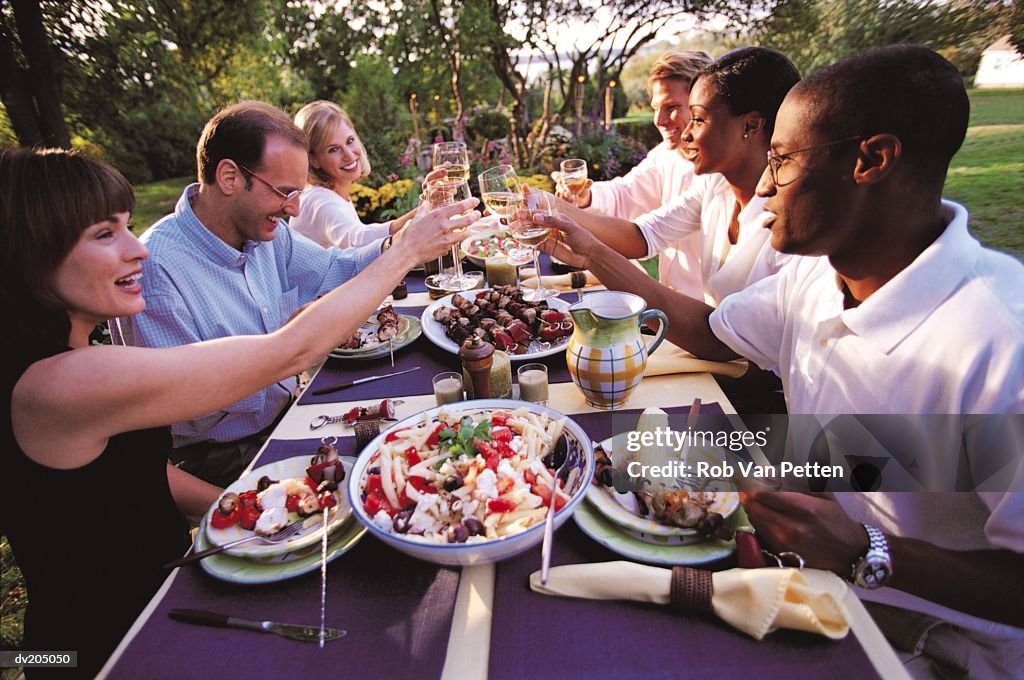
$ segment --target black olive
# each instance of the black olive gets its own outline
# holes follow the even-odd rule
[[[461,475],[454,474],[449,476],[444,480],[443,487],[447,492],[452,492],[460,488],[464,485],[464,481]]]
[[[398,512],[393,520],[393,528],[396,533],[404,534],[408,532],[410,527],[413,511],[408,509]]]
[[[367,470],[367,474],[380,474],[381,470],[379,466],[374,466],[376,467],[372,467]]]
[[[257,491],[261,492],[265,490],[270,486],[278,482],[272,479],[268,476],[265,475],[259,479],[257,483]]]
[[[474,517],[465,517],[463,523],[470,536],[484,535],[485,531],[484,525]]]
[[[613,473],[613,469],[610,465],[599,467],[597,475],[598,481],[600,484],[608,487],[613,486],[614,480]]]
[[[464,524],[460,523],[449,528],[448,535],[448,543],[464,543],[468,539],[469,533],[466,526]]]
[[[333,491],[337,490],[338,486],[336,482],[325,480],[318,485],[317,490],[320,491]]]

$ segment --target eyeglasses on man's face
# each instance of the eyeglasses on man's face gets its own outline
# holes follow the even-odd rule
[[[296,189],[287,193],[283,192],[270,182],[253,171],[241,163],[237,163],[238,167],[262,183],[269,188],[275,193],[282,198],[282,208],[292,202],[297,201],[302,192],[302,189]]]
[[[865,135],[856,135],[822,144],[812,146],[781,154],[775,154],[770,151],[767,152],[767,158],[769,171],[773,184],[777,187],[782,187],[798,179],[800,167],[798,164],[784,162],[790,161],[792,156],[802,153],[853,141],[863,139]]]

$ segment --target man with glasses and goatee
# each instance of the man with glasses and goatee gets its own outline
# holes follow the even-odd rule
[[[197,146],[198,183],[187,186],[172,212],[140,236],[151,255],[142,265],[146,311],[133,317],[111,320],[111,333],[115,342],[150,347],[175,346],[227,336],[270,333],[280,328],[301,306],[354,277],[378,257],[386,257],[392,236],[354,249],[323,248],[285,226],[284,219],[297,215],[308,168],[306,135],[282,111],[262,102],[244,101],[220,110],[205,126]],[[198,419],[174,425],[174,464],[221,487],[233,481],[251,460],[294,396],[295,378],[288,378],[231,406]],[[415,219],[394,239],[407,238],[424,245],[424,262],[438,246],[437,224],[458,210],[453,205]],[[459,238],[451,230],[469,225],[477,212],[447,221],[442,230],[449,246]],[[458,209],[467,210],[473,204],[466,200]]]

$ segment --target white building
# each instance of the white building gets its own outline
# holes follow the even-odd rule
[[[1009,40],[1009,36],[1005,36],[989,47],[983,52],[977,73],[974,82],[975,87],[982,88],[1011,87],[1024,87],[1024,56],[1017,52]]]

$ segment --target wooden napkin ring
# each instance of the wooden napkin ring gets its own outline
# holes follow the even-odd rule
[[[708,571],[678,566],[672,568],[672,574],[670,594],[670,606],[682,611],[694,611],[702,613],[713,613],[712,602],[713,588],[712,573]]]
[[[570,275],[571,288],[576,289],[585,287],[587,280],[586,273],[582,271],[572,271]]]

